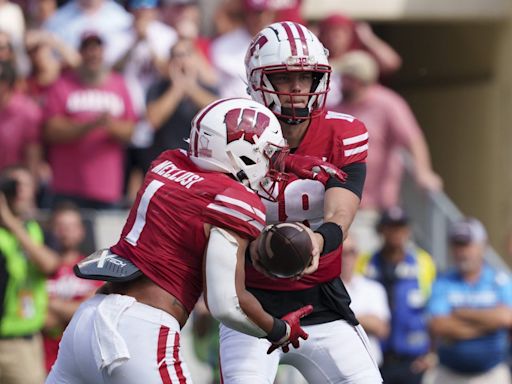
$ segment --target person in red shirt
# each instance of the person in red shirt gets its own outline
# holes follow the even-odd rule
[[[47,279],[47,288],[49,297],[47,314],[43,334],[43,342],[45,354],[46,369],[48,373],[57,358],[58,347],[64,330],[74,313],[82,302],[94,294],[96,289],[103,285],[102,281],[87,280],[78,278],[73,272],[73,266],[85,257],[79,249],[85,238],[85,229],[79,209],[73,203],[61,203],[52,213],[50,224],[50,235],[53,239],[53,246],[59,254],[61,262],[57,271]]]
[[[307,305],[313,305],[313,312],[301,320],[301,325],[308,330],[309,338],[301,346],[300,350],[283,354],[284,350],[276,348],[276,352],[267,355],[266,345],[255,338],[222,326],[220,332],[220,362],[223,383],[271,383],[275,378],[279,363],[289,364],[297,368],[309,383],[343,383],[374,384],[382,382],[377,366],[369,351],[368,338],[349,307],[350,298],[340,278],[342,242],[351,224],[359,205],[365,178],[368,143],[368,133],[363,123],[352,116],[325,110],[325,101],[329,87],[330,67],[325,49],[313,33],[302,25],[291,22],[272,23],[257,34],[248,48],[245,61],[249,94],[255,100],[269,107],[278,118],[285,137],[293,154],[287,157],[287,169],[300,177],[307,165],[307,161],[327,161],[347,175],[344,182],[332,177],[324,184],[318,180],[305,180],[291,176],[278,185],[275,202],[265,202],[267,210],[267,223],[294,221],[306,222],[314,231],[314,244],[322,251],[317,270],[298,279],[271,279],[258,262],[257,241],[251,245],[252,265],[246,265],[246,284],[250,292],[261,302],[264,309],[276,317]]]
[[[113,72],[104,65],[104,38],[94,31],[88,31],[82,35],[79,51],[81,56],[81,65],[74,70],[63,74],[46,93],[45,117],[46,121],[44,136],[47,145],[48,159],[52,172],[52,189],[55,195],[54,205],[65,200],[73,201],[81,208],[100,209],[117,208],[123,196],[124,170],[124,154],[126,146],[133,134],[135,115],[126,84],[122,76]]]
[[[16,89],[16,70],[13,63],[9,61],[0,61],[0,170],[10,166],[22,164],[28,168],[37,181],[41,170],[45,163],[43,160],[43,151],[41,141],[41,136],[43,121],[42,111],[30,98]]]
[[[122,231],[120,239],[113,247],[97,252],[78,265],[74,272],[83,277],[110,280],[103,292],[86,301],[75,314],[62,339],[57,360],[47,380],[47,384],[60,383],[190,383],[190,373],[182,358],[180,347],[180,331],[202,292],[209,310],[219,321],[239,331],[264,339],[265,345],[286,346],[291,343],[298,348],[300,338],[308,338],[299,325],[299,319],[311,311],[309,305],[278,318],[271,316],[245,288],[244,276],[245,251],[249,242],[257,237],[265,224],[265,209],[258,194],[267,194],[273,189],[287,151],[278,121],[270,111],[259,103],[245,99],[222,99],[211,104],[197,114],[192,123],[189,150],[167,150],[152,163]],[[318,249],[313,249],[313,256],[318,257]]]

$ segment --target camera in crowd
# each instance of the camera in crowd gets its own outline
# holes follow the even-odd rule
[[[1,178],[0,179],[0,192],[3,193],[7,200],[10,201],[14,199],[16,197],[18,188],[18,184],[17,180],[14,179],[9,177],[3,177]]]

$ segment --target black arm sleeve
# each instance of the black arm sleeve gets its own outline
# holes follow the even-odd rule
[[[340,181],[334,177],[331,176],[328,181],[325,188],[326,190],[333,187],[339,187],[344,188],[349,190],[355,194],[361,199],[366,176],[366,163],[353,163],[341,168],[347,175],[347,178],[345,182]]]

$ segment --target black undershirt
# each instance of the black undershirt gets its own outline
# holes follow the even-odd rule
[[[259,289],[247,287],[247,290],[253,294],[261,304],[264,309],[273,316],[279,318],[304,306],[309,304],[313,306],[313,313],[301,319],[301,325],[309,325],[320,324],[342,319],[353,325],[359,324],[354,314],[349,306],[351,301],[348,293],[340,278],[336,278],[328,282],[319,284],[309,289],[292,291],[282,291]]]

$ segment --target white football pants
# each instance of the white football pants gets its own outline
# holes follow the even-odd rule
[[[151,384],[155,383],[174,384],[192,383],[189,371],[182,359],[180,348],[180,329],[178,321],[167,313],[159,309],[137,302],[129,296],[117,295],[96,295],[82,304],[74,315],[64,334],[59,350],[58,357],[47,379],[46,384]]]
[[[271,343],[264,339],[260,339],[240,333],[221,325],[220,334],[220,361],[222,376],[224,384],[272,384],[276,375],[279,363],[291,365],[300,371],[309,384],[378,384],[383,382],[376,363],[371,355],[367,336],[360,324],[355,327],[342,320],[330,322],[302,327],[309,335],[307,341],[301,340],[299,349],[294,349],[290,344],[290,351],[285,353],[280,349],[267,356],[266,352]]]

